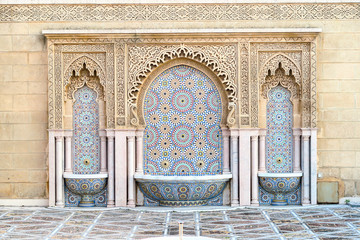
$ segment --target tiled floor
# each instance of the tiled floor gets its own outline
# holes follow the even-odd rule
[[[260,208],[223,208],[207,211],[203,208],[174,211],[164,208],[157,209],[141,208],[136,210],[118,209],[85,209],[27,208],[0,208],[0,239],[141,239],[145,238],[178,235],[178,222],[183,221],[185,235],[210,237],[220,239],[360,239],[360,208],[353,208],[341,205],[325,206],[277,208],[268,207]]]

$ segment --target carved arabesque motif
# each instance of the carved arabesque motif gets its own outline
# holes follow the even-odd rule
[[[289,90],[291,94],[291,98],[298,98],[300,97],[299,92],[300,94],[300,86],[297,82],[296,84],[295,78],[292,74],[291,68],[288,75],[286,72],[283,68],[281,63],[279,63],[278,68],[272,76],[270,69],[269,74],[265,77],[265,81],[261,85],[261,94],[263,98],[267,99],[268,97],[268,92],[273,88],[281,84],[281,85]]]
[[[93,75],[92,76],[91,71],[88,70],[86,63],[83,63],[83,68],[79,71],[77,75],[75,70],[73,70],[73,74],[69,79],[68,83],[65,87],[65,92],[67,99],[71,100],[75,100],[74,95],[75,91],[80,88],[84,86],[85,84],[90,88],[94,90],[97,94],[97,99],[104,100],[104,87],[100,82],[96,69],[92,71]],[[74,67],[78,67],[75,61],[74,65]],[[70,69],[70,71],[73,66],[71,64]]]
[[[18,4],[0,5],[0,22],[51,21],[155,21],[221,21],[262,20],[308,20],[317,19],[321,20],[330,19],[360,19],[360,3],[272,3],[266,4],[260,3],[206,4],[146,4],[142,3],[140,4]]]
[[[300,98],[300,92],[302,80],[301,77],[301,72],[298,66],[288,57],[282,54],[277,54],[268,60],[264,65],[260,73],[260,85],[262,90],[261,95],[267,100],[267,95],[269,90],[279,84],[288,89],[291,93],[291,98]],[[282,75],[281,71],[285,71]]]
[[[258,127],[258,108],[259,86],[263,86],[270,69],[271,75],[275,72],[281,62],[283,67],[285,63],[285,72],[290,73],[290,69],[295,79],[292,83],[289,80],[288,84],[297,84],[292,87],[295,91],[299,86],[298,94],[293,93],[293,97],[298,95],[302,103],[302,127],[310,127],[314,126],[312,119],[316,119],[316,109],[314,113],[312,105],[315,97],[316,99],[316,93],[310,87],[315,84],[316,78],[313,74],[310,76],[311,69],[316,67],[311,60],[310,55],[310,43],[315,40],[310,38],[308,42],[299,43],[290,41],[282,43],[276,42],[251,43],[250,52],[250,66],[251,104],[251,127]],[[260,93],[266,98],[265,90]]]
[[[62,39],[49,39],[48,43],[49,51],[49,66],[48,70],[49,86],[49,129],[63,129],[63,102],[65,98],[72,99],[72,93],[77,87],[82,85],[86,82],[89,87],[93,86],[96,91],[97,88],[99,98],[103,97],[106,102],[106,106],[107,128],[115,128],[115,84],[114,75],[114,44],[110,42],[102,40],[90,39],[91,41],[74,38],[66,38]],[[69,83],[78,77],[84,64],[90,73],[89,79],[81,78],[77,78],[76,82]],[[100,82],[96,86],[96,79]],[[66,89],[66,93],[62,91]],[[72,75],[75,71],[75,76]]]
[[[186,56],[207,66],[219,76],[222,81],[227,79],[228,83],[223,85],[234,89],[228,90],[228,94],[236,93],[233,101],[236,105],[235,112],[239,111],[239,115],[234,114],[229,119],[239,116],[243,125],[254,127],[258,127],[258,109],[260,78],[259,72],[268,60],[277,55],[281,54],[292,60],[301,73],[300,93],[302,104],[302,127],[316,127],[316,45],[314,36],[302,37],[219,37],[221,36],[196,38],[180,37],[139,38],[48,38],[48,95],[49,129],[62,129],[63,105],[64,72],[70,64],[78,58],[84,56],[88,56],[96,60],[103,70],[106,78],[105,88],[107,119],[107,128],[115,127],[115,113],[117,126],[122,126],[126,124],[125,117],[135,110],[130,107],[136,102],[137,93],[141,87],[142,81],[153,68],[160,65],[165,61]],[[185,50],[179,54],[175,49],[181,49],[182,43]],[[233,104],[224,108],[232,112]],[[237,94],[237,83],[241,92]],[[239,103],[236,101],[239,94]]]
[[[227,122],[228,126],[232,126],[235,122],[234,113],[233,108],[235,109],[237,97],[237,92],[236,79],[237,76],[236,45],[189,45],[181,44],[179,45],[134,45],[129,48],[129,68],[128,91],[128,102],[132,115],[131,124],[137,126],[139,123],[139,118],[137,112],[137,96],[143,81],[151,70],[168,60],[181,57],[189,58],[204,64],[208,67],[221,78],[224,87],[228,94],[230,115],[227,118]]]
[[[66,89],[66,95],[68,99],[73,99],[73,94],[75,90],[81,87],[86,83],[88,86],[96,91],[99,99],[103,99],[104,95],[104,90],[106,87],[106,79],[105,74],[103,70],[97,62],[89,57],[85,55],[77,59],[69,66],[65,72],[64,77],[64,86]],[[81,71],[84,71],[85,68],[89,72],[89,76],[81,76]]]

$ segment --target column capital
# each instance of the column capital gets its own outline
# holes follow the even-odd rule
[[[267,129],[259,129],[259,136],[261,137],[265,137],[266,135]]]
[[[61,135],[56,135],[55,137],[56,141],[61,141],[63,138],[63,136]]]
[[[137,138],[138,137],[143,137],[144,135],[144,129],[140,129],[136,130],[135,134]]]
[[[257,141],[258,139],[258,135],[252,135],[251,137],[251,141]]]
[[[115,135],[115,131],[112,129],[105,129],[106,133],[107,138],[108,136],[109,141],[110,139],[114,139]]]
[[[72,137],[73,135],[73,130],[71,129],[65,129],[67,130],[63,130],[63,136],[69,138],[67,137]]]
[[[296,136],[300,136],[302,134],[302,130],[299,128],[295,128],[291,129],[293,130],[293,135]]]
[[[237,129],[230,129],[230,134],[231,138],[238,137],[239,135],[239,130]]]
[[[302,135],[303,137],[306,136],[310,137],[311,135],[311,129],[307,128],[301,128]]]

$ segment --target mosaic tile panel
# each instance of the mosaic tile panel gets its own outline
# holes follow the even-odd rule
[[[222,142],[220,125],[222,108],[220,95],[211,79],[202,72],[189,66],[183,65],[179,65],[168,69],[155,78],[148,90],[145,97],[144,106],[144,113],[146,125],[144,139],[144,173],[155,175],[195,175],[218,174],[222,174]]]
[[[283,194],[283,197],[287,204],[290,205],[300,205],[301,203],[301,185],[294,190],[294,191],[287,193]],[[268,192],[262,188],[263,187],[259,185],[259,199],[260,205],[270,205],[274,199],[275,195],[269,192]]]
[[[97,95],[95,91],[86,86],[84,86],[75,92],[75,98],[76,100],[73,107],[73,172],[76,174],[95,174],[100,172],[100,156],[99,119],[99,107],[96,101]]]
[[[194,181],[190,182],[186,182],[186,181],[179,183],[174,182],[168,183],[153,181],[155,182],[139,182],[139,186],[141,190],[147,198],[145,205],[152,206],[157,205],[156,202],[159,202],[159,206],[190,206],[213,205],[218,206],[222,205],[222,195],[223,191],[226,186],[227,182],[226,181],[208,182],[198,182]]]
[[[293,150],[293,135],[292,131],[293,123],[293,107],[290,98],[290,92],[280,85],[279,85],[269,91],[268,95],[269,99],[267,104],[266,113],[267,123],[266,146],[267,172],[276,173],[287,173],[292,172]]]
[[[73,193],[65,186],[65,206],[68,207],[78,207],[81,199],[81,196]],[[94,196],[95,202],[95,206],[98,207],[107,207],[107,194],[106,187],[103,191],[95,195]]]

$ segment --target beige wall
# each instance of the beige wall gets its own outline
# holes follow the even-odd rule
[[[0,198],[47,198],[47,60],[45,39],[41,34],[42,29],[72,29],[133,28],[233,28],[266,27],[319,27],[323,29],[323,33],[319,35],[318,56],[318,125],[319,129],[318,142],[318,171],[327,176],[340,177],[345,183],[345,196],[360,195],[360,21],[346,20],[328,21],[302,21],[252,21],[182,22],[127,22],[91,23],[87,22],[47,23],[30,22],[26,23],[0,23]]]

